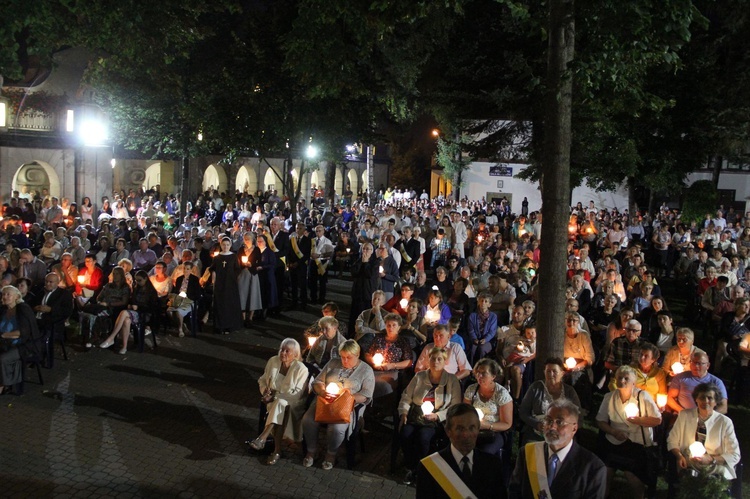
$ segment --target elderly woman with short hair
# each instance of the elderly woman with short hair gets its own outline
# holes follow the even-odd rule
[[[729,480],[736,479],[735,466],[740,460],[740,449],[732,420],[728,417],[714,410],[717,404],[722,402],[722,394],[716,385],[709,383],[701,383],[694,388],[692,395],[697,407],[690,409],[685,409],[680,412],[668,437],[667,448],[676,457],[678,470],[684,470],[688,467],[719,475]],[[691,457],[689,451],[690,444],[700,440],[706,451],[701,457]]]
[[[702,350],[694,345],[695,334],[692,330],[686,327],[682,327],[677,330],[675,335],[676,341],[676,345],[671,348],[666,354],[662,365],[669,376],[673,376],[676,374],[673,370],[673,366],[676,362],[682,365],[682,372],[689,371],[691,367],[691,358],[694,353],[704,353]]]
[[[323,317],[317,322],[321,333],[308,353],[306,357],[306,362],[321,368],[331,360],[338,357],[338,347],[347,340],[338,332],[339,321],[333,317]]]
[[[263,450],[268,437],[272,435],[274,439],[274,450],[267,460],[267,464],[272,465],[276,464],[281,456],[281,444],[283,437],[296,442],[301,440],[301,422],[304,411],[305,400],[307,392],[306,387],[308,376],[308,369],[300,360],[301,354],[300,345],[295,339],[287,338],[282,341],[278,354],[267,361],[263,375],[258,380],[259,389],[262,395],[262,402],[266,405],[267,415],[264,429],[260,435],[250,443],[251,447],[257,450]]]
[[[2,385],[0,385],[0,394],[23,381],[23,363],[33,356],[40,356],[42,340],[32,308],[24,302],[20,291],[15,286],[4,286],[1,293],[2,297],[2,304],[0,308],[0,335],[6,342],[4,351],[0,356],[0,373],[2,377]]]
[[[368,364],[360,360],[360,348],[355,340],[346,340],[338,346],[338,357],[331,359],[317,376],[313,384],[313,391],[318,397],[336,398],[327,392],[327,387],[332,383],[338,386],[340,391],[347,390],[352,394],[355,404],[349,423],[342,423],[328,424],[326,435],[327,443],[327,450],[321,466],[325,471],[333,468],[338,450],[345,438],[353,432],[358,420],[361,416],[358,405],[368,404],[372,398],[375,383],[373,371]],[[307,453],[303,460],[303,466],[307,468],[312,467],[317,450],[319,424],[315,419],[317,403],[317,397],[303,417],[302,424],[305,440],[307,444]]]

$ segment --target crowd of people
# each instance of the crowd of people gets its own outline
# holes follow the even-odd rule
[[[729,359],[744,367],[750,359],[750,220],[731,209],[707,216],[704,223],[682,223],[678,212],[664,206],[653,215],[597,207],[593,201],[570,208],[568,260],[563,357],[544,359],[544,379],[535,379],[537,330],[537,270],[540,264],[541,212],[512,213],[507,200],[448,200],[397,188],[381,192],[375,206],[349,192],[336,206],[327,206],[313,194],[312,206],[282,198],[273,190],[230,197],[215,191],[203,193],[181,213],[179,200],[156,190],[121,192],[103,200],[97,210],[86,197],[80,205],[46,195],[27,200],[15,193],[4,206],[0,227],[2,300],[0,331],[7,344],[1,358],[3,391],[20,383],[20,362],[43,354],[41,345],[60,321],[78,320],[86,348],[120,346],[118,353],[126,354],[133,326],[155,331],[166,324],[179,337],[191,332],[184,318],[193,313],[199,325],[212,321],[214,333],[229,333],[288,310],[320,303],[324,316],[305,331],[305,348],[294,338],[285,339],[258,382],[268,415],[260,435],[248,443],[260,451],[272,436],[275,444],[267,464],[275,464],[282,456],[281,440],[306,440],[305,467],[312,467],[317,456],[319,426],[328,425],[322,469],[333,468],[339,447],[357,431],[366,408],[379,418],[393,418],[394,436],[404,455],[405,483],[427,483],[437,465],[426,463],[436,450],[469,434],[472,452],[495,456],[504,485],[524,497],[562,489],[561,478],[566,475],[583,497],[606,497],[615,471],[623,471],[636,497],[654,496],[661,456],[670,455],[679,473],[695,468],[733,480],[740,453],[732,422],[726,415],[728,395],[720,367]],[[590,473],[573,476],[564,463],[585,458],[572,437],[586,416],[601,429],[595,457],[585,454]],[[351,280],[351,306],[347,322],[337,318],[339,305],[327,299],[328,278],[337,275]],[[477,411],[478,423],[459,431],[447,423],[453,409],[469,405]],[[678,326],[668,304],[674,297],[688,303],[683,319],[699,327],[702,349],[697,347],[694,329]],[[467,478],[456,452],[447,462],[469,488],[484,497],[477,478]],[[549,483],[534,483],[528,460],[540,459],[534,473],[546,472]],[[513,469],[512,434],[518,430],[522,451]],[[321,416],[336,405],[340,419]],[[595,407],[596,392],[604,393],[604,400]]]

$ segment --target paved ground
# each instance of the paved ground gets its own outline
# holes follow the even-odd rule
[[[227,336],[200,333],[197,339],[160,336],[159,349],[119,356],[113,350],[84,353],[77,347],[68,347],[69,361],[62,361],[59,346],[53,370],[42,369],[45,385],[38,385],[35,371],[29,371],[25,395],[0,397],[0,420],[5,429],[0,445],[0,481],[3,497],[339,497],[356,495],[363,497],[414,497],[414,491],[387,476],[390,440],[387,428],[375,428],[365,436],[367,452],[359,455],[355,471],[345,470],[343,453],[334,471],[302,468],[300,449],[289,448],[277,466],[265,466],[265,457],[248,450],[243,441],[257,434],[258,395],[257,382],[267,359],[275,353],[281,339],[288,336],[302,338],[302,329],[320,314],[311,306],[306,312],[287,312],[281,319],[271,319],[253,328]],[[350,283],[333,280],[329,297],[341,303],[348,300]],[[74,337],[68,343],[80,343]]]

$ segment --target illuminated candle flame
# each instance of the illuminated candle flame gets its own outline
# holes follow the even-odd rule
[[[313,336],[310,336],[307,338],[308,342],[308,346],[311,347],[315,344],[318,338]]]
[[[574,369],[577,364],[576,360],[572,357],[566,359],[565,364],[568,369]]]
[[[422,411],[424,415],[428,415],[433,413],[434,409],[434,406],[432,402],[428,401],[425,401],[421,406]]]
[[[181,291],[179,294],[180,297],[185,298],[187,297],[187,295],[185,291]]]
[[[639,411],[638,407],[635,403],[631,402],[626,405],[624,409],[625,413],[628,418],[636,417],[639,413]]]
[[[706,454],[706,450],[704,446],[701,442],[696,441],[690,445],[688,449],[692,458],[700,458]]]
[[[480,421],[482,421],[484,417],[484,412],[479,408],[477,408],[475,409],[478,415]]]
[[[77,278],[77,279],[80,284],[84,284],[85,282],[85,276],[83,275],[79,275]]]
[[[336,383],[330,382],[326,387],[326,392],[331,395],[338,395],[340,392],[340,388]]]
[[[408,300],[406,299],[401,299],[399,303],[402,309],[406,309],[408,305]]]
[[[379,353],[377,353],[373,355],[373,364],[377,367],[383,366],[382,365],[384,361],[384,357],[383,354]]]
[[[437,285],[433,285],[432,288],[432,290],[439,291],[439,289]]]
[[[241,260],[243,264],[247,264],[248,262],[248,257],[247,255],[243,255],[241,258]]]
[[[684,371],[684,367],[680,362],[676,362],[672,364],[671,369],[674,374],[679,374],[683,372]]]
[[[663,394],[659,393],[661,394],[657,394],[656,398],[657,406],[661,408],[663,408],[666,406],[667,402],[668,399],[667,394]]]
[[[350,248],[346,248],[346,252],[349,253],[351,252],[351,249]]]
[[[383,266],[379,266],[379,273],[384,273],[384,268]]]
[[[523,342],[521,341],[520,340],[516,347],[519,352],[524,350],[525,346]]]

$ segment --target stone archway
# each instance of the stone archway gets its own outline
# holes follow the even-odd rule
[[[154,187],[156,185],[161,185],[161,164],[162,163],[158,162],[151,165],[145,170],[143,186],[144,190],[148,191],[147,190]]]
[[[258,188],[258,181],[257,174],[254,168],[246,164],[239,168],[236,178],[235,185],[237,190],[254,195]]]
[[[350,169],[347,174],[347,177],[350,188],[356,198],[358,192],[359,184],[359,177],[355,169]]]
[[[204,192],[214,188],[221,193],[227,190],[228,184],[227,176],[224,168],[219,165],[211,164],[206,169],[203,176],[202,189]]]
[[[43,188],[47,190],[51,196],[57,197],[61,197],[61,189],[59,177],[53,168],[45,162],[37,160],[33,160],[20,166],[15,172],[12,183],[12,190],[25,191],[33,196],[42,194]]]
[[[313,184],[316,188],[320,188],[321,186],[318,175],[318,170],[316,170],[311,172],[310,179],[310,187],[312,188]]]
[[[361,176],[362,178],[362,190],[363,192],[367,190],[369,185],[368,180],[368,173],[366,169],[362,172]],[[354,187],[353,184],[352,187]]]
[[[260,189],[264,191],[271,190],[275,189],[280,192],[282,191],[281,186],[282,182],[280,181],[273,168],[268,167],[265,173],[263,181],[263,185],[259,186]]]

